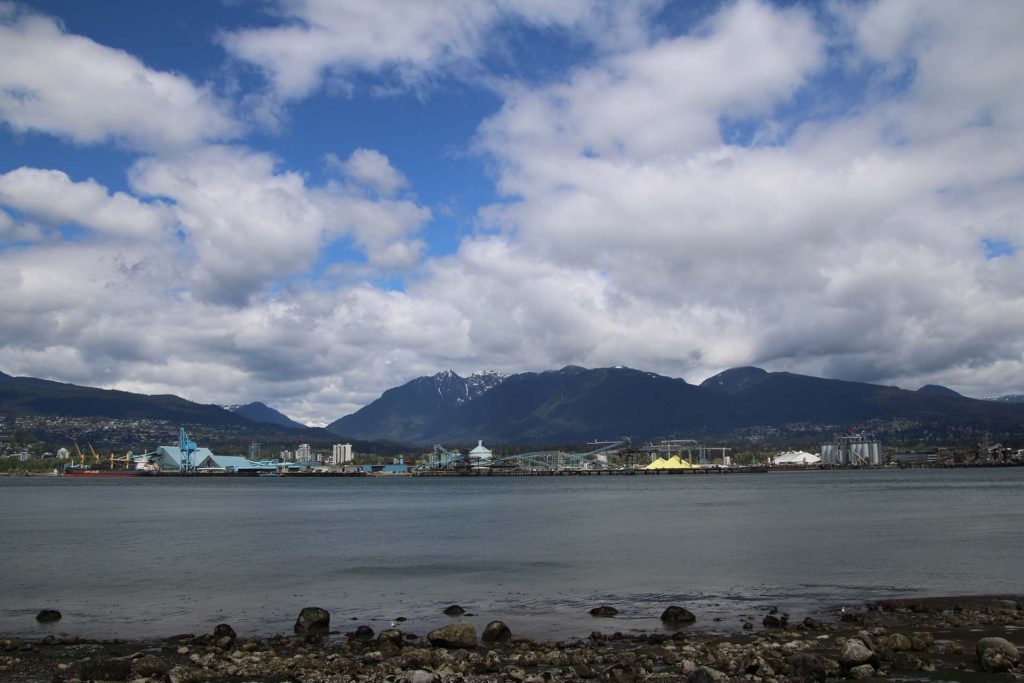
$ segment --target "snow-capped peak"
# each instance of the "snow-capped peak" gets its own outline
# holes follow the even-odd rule
[[[453,399],[458,405],[478,397],[504,381],[507,376],[492,370],[477,371],[466,377],[462,377],[452,370],[448,369],[440,372],[427,379],[432,380],[435,390],[441,398]]]

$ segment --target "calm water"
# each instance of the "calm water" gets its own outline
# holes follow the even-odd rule
[[[1024,468],[980,470],[812,472],[709,476],[425,479],[164,479],[88,481],[56,478],[0,478],[0,634],[33,635],[54,631],[101,637],[155,636],[204,631],[225,620],[242,633],[288,633],[299,608],[312,604],[330,609],[336,627],[365,622],[378,630],[400,615],[410,619],[404,628],[419,633],[446,622],[442,608],[455,601],[470,610],[478,627],[500,616],[517,632],[544,637],[577,637],[596,629],[629,631],[661,628],[657,616],[666,604],[687,604],[707,627],[738,629],[743,614],[759,614],[774,604],[797,617],[878,597],[1024,591]],[[60,608],[65,618],[56,626],[37,626],[33,614],[42,607]],[[588,608],[605,603],[618,606],[623,613],[613,621],[591,619]]]

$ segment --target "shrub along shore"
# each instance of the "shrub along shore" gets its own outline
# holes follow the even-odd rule
[[[462,607],[446,609],[450,622],[426,634],[404,633],[400,624],[377,634],[365,625],[346,633],[333,629],[329,612],[307,607],[298,615],[293,634],[249,638],[223,623],[207,634],[182,634],[159,641],[87,640],[68,635],[48,635],[40,640],[0,639],[0,680],[57,683],[96,680],[185,683],[205,681],[265,681],[439,683],[463,681],[505,681],[547,683],[558,681],[686,681],[690,683],[824,681],[828,679],[979,680],[1024,680],[1024,596],[986,596],[883,601],[837,612],[829,624],[774,612],[733,637],[701,632],[700,617],[677,605],[664,611],[665,630],[641,635],[616,633],[614,611],[593,609],[595,630],[588,639],[544,643],[516,634],[514,625],[494,621],[479,635],[471,624],[458,621]],[[44,609],[36,619],[59,623],[60,612]]]

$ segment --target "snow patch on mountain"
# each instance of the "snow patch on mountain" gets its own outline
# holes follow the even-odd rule
[[[427,379],[432,382],[438,394],[442,399],[452,401],[458,405],[475,399],[499,385],[507,379],[507,375],[491,370],[476,371],[465,379],[450,369],[438,373]]]

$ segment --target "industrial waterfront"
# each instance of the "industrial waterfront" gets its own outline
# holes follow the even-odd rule
[[[431,451],[406,462],[403,454],[386,463],[355,464],[352,444],[334,444],[329,458],[303,443],[294,451],[282,451],[277,458],[258,459],[262,450],[258,441],[250,444],[248,456],[217,454],[193,440],[181,425],[177,445],[161,445],[146,454],[102,457],[88,442],[89,462],[76,441],[73,454],[66,448],[61,448],[52,460],[63,465],[52,472],[82,478],[120,478],[154,476],[354,477],[371,475],[394,476],[510,476],[682,474],[764,473],[771,468],[802,469],[813,467],[821,469],[839,468],[1004,466],[1024,464],[1024,450],[979,443],[973,454],[965,455],[963,451],[886,453],[878,440],[852,430],[820,445],[820,454],[789,450],[761,461],[733,462],[730,447],[711,446],[694,439],[663,439],[636,445],[627,437],[610,441],[591,441],[578,450],[545,450],[496,454],[479,439],[474,449],[451,449],[436,443]]]
[[[94,480],[51,478],[0,478],[0,543],[5,549],[0,565],[9,598],[0,610],[0,633],[33,636],[51,632],[32,618],[38,609],[51,606],[65,613],[58,630],[83,636],[142,637],[204,631],[225,620],[243,633],[270,634],[288,631],[299,607],[322,604],[341,622],[354,618],[379,630],[401,615],[413,633],[435,625],[442,607],[455,602],[468,607],[478,628],[491,618],[503,618],[519,633],[540,637],[582,636],[595,628],[588,608],[608,603],[622,610],[614,628],[624,631],[658,629],[659,606],[681,602],[700,614],[704,627],[738,630],[743,616],[774,606],[795,614],[879,598],[1020,591],[1017,535],[1024,524],[1024,468],[950,470],[869,470],[807,471],[759,476],[532,477],[520,480],[487,477],[330,479],[218,477]]]

